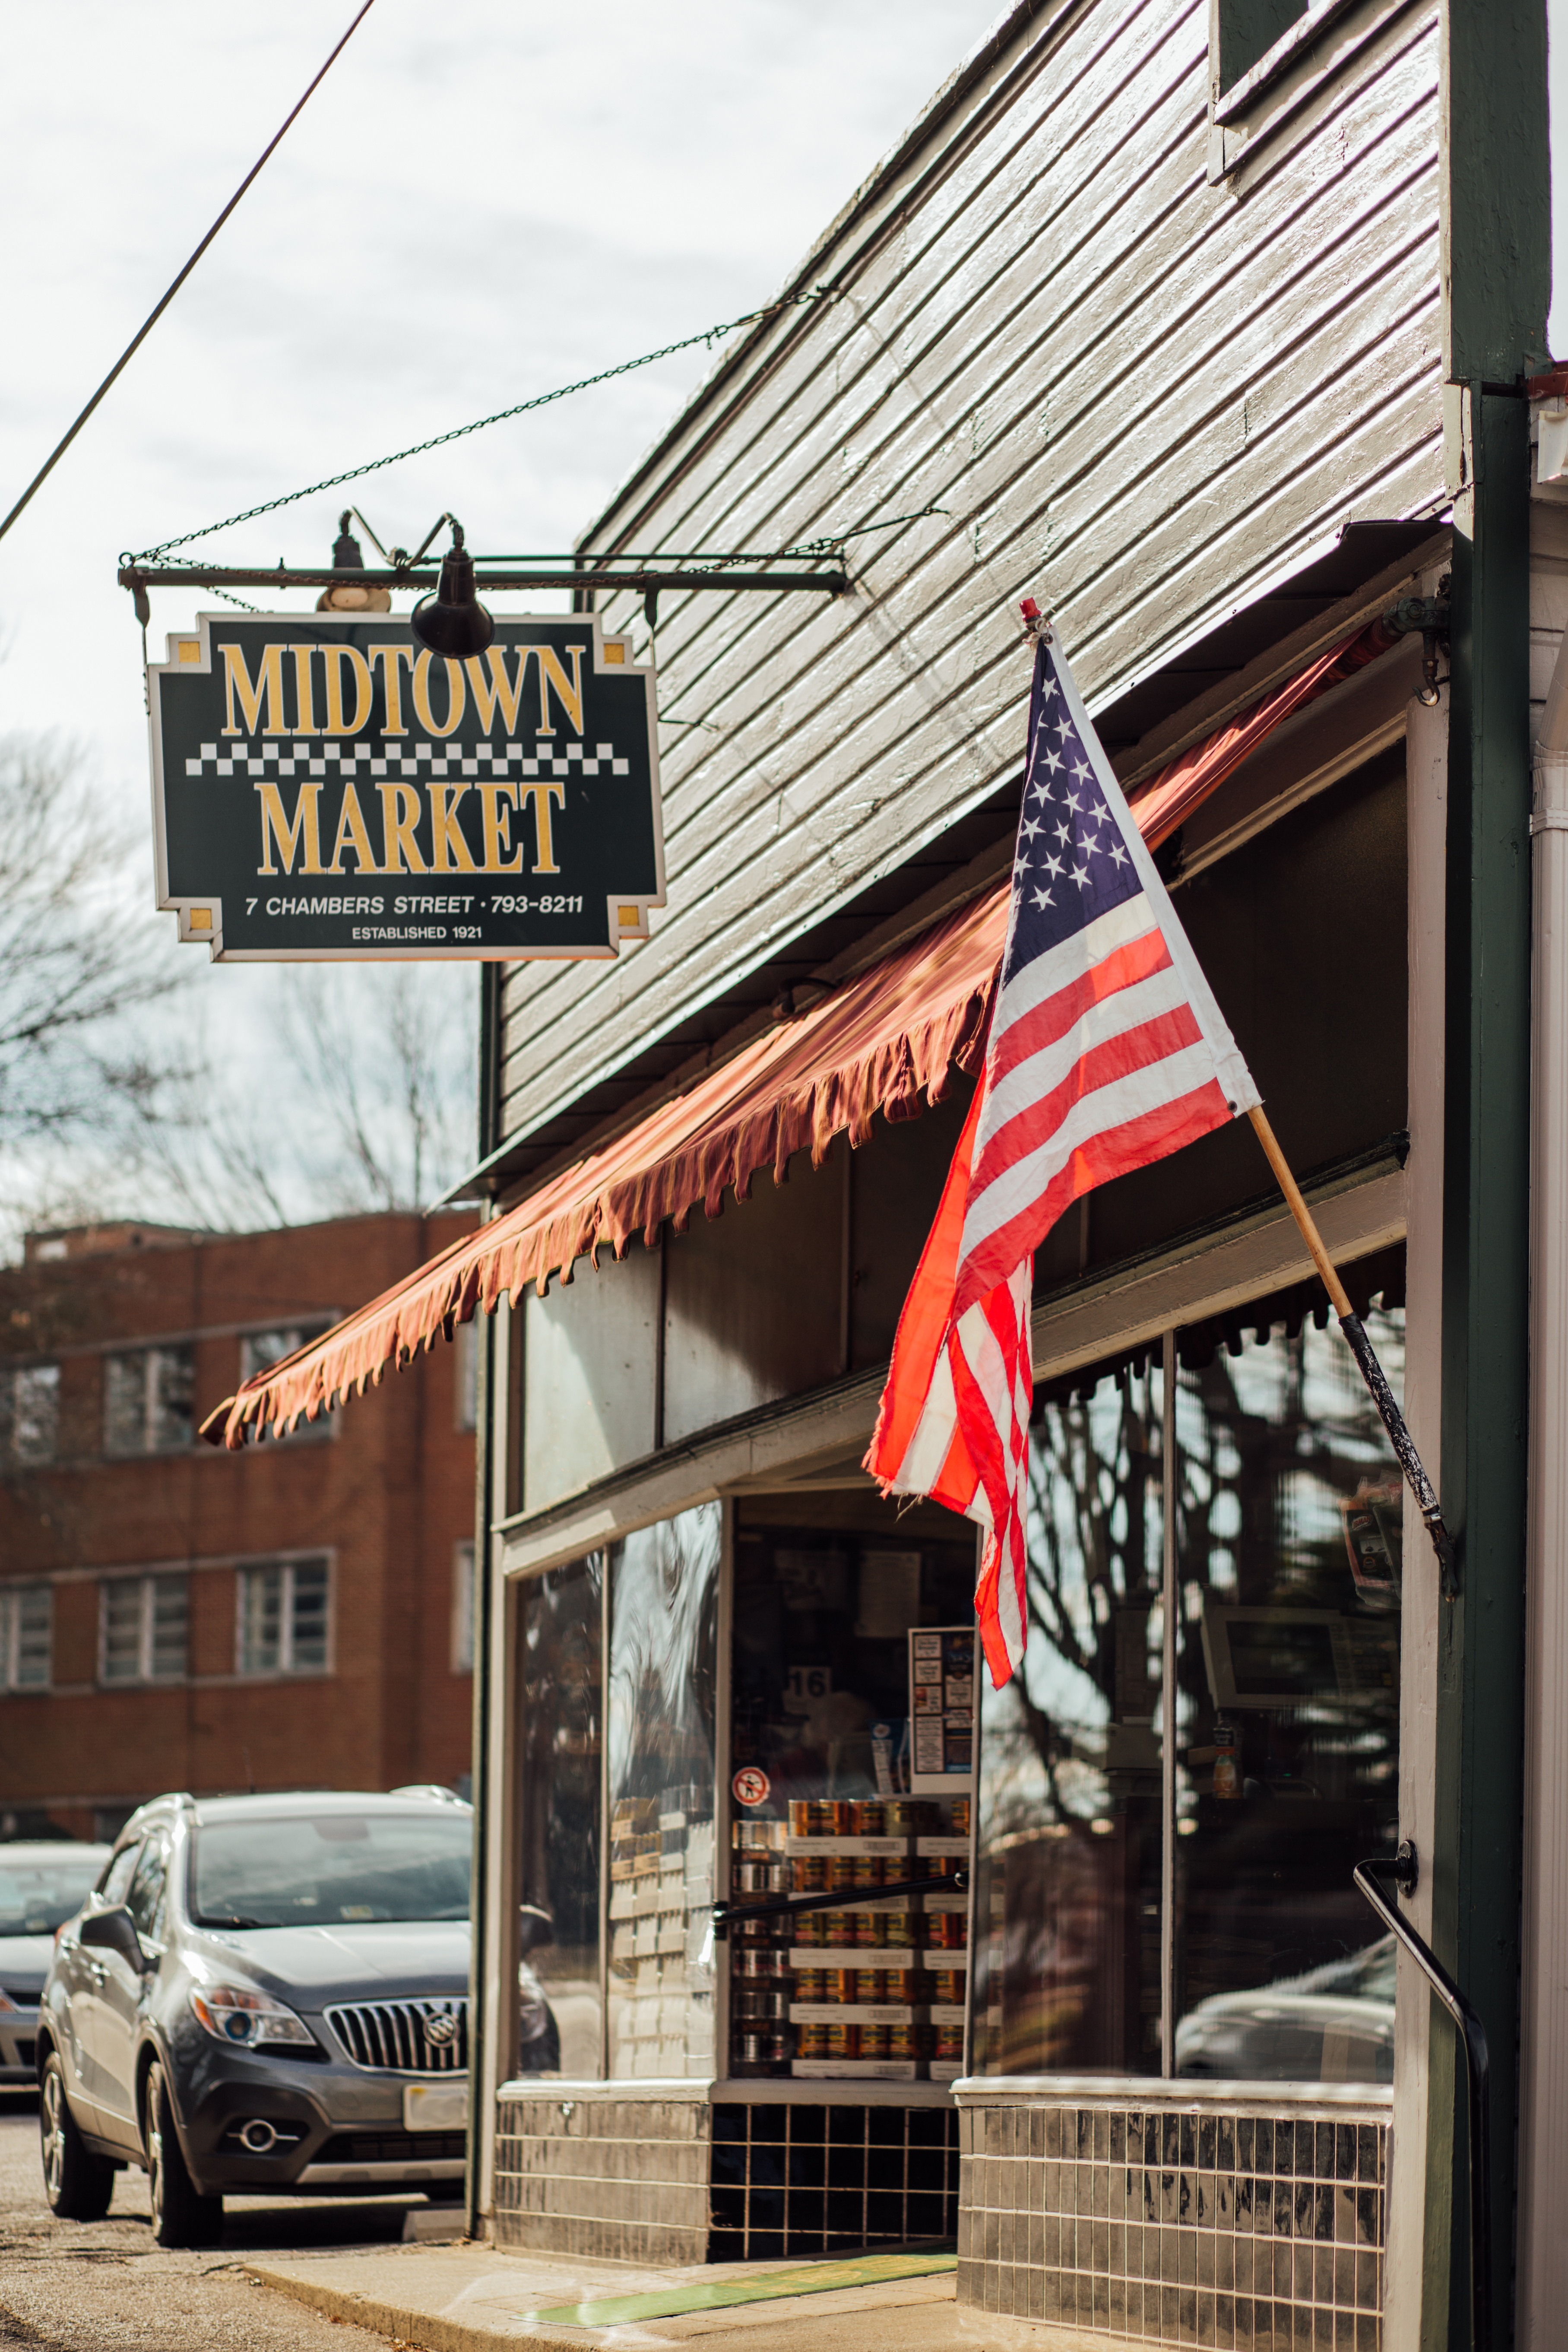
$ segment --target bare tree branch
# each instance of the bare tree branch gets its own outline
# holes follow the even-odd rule
[[[108,1133],[155,1098],[170,1073],[143,1040],[128,1041],[127,1016],[169,994],[181,982],[162,955],[156,929],[126,918],[126,896],[133,882],[134,841],[128,829],[110,823],[78,754],[54,739],[14,736],[0,740],[0,1146],[33,1136]]]

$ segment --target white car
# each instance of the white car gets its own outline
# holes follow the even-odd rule
[[[1393,2082],[1396,1945],[1391,1933],[1355,1954],[1271,1985],[1206,1999],[1178,2022],[1175,2036],[1175,2071],[1178,2076],[1262,2081],[1271,2080]]]
[[[36,2053],[40,1993],[53,1956],[55,1931],[77,1914],[99,1876],[110,1851],[109,1845],[62,1842],[10,1842],[0,1845],[0,2088],[34,2088],[37,2081]]]

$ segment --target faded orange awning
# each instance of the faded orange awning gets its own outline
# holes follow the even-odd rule
[[[976,1068],[1006,921],[1006,887],[995,888],[801,1014],[770,1030],[623,1135],[553,1178],[500,1219],[464,1239],[318,1339],[252,1380],[206,1420],[202,1434],[237,1448],[250,1428],[286,1427],[330,1410],[334,1395],[359,1391],[481,1309],[487,1311],[607,1245],[621,1257],[637,1234],[651,1244],[667,1218],[680,1231],[696,1205],[717,1217],[727,1187],[742,1201],[755,1173],[766,1168],[781,1181],[790,1157],[805,1148],[819,1165],[837,1132],[863,1142],[877,1111],[896,1121],[941,1098],[953,1067]]]
[[[468,1236],[315,1340],[246,1382],[203,1423],[204,1437],[237,1449],[253,1433],[315,1419],[473,1318],[559,1273],[567,1280],[575,1261],[608,1246],[620,1258],[638,1234],[651,1245],[667,1219],[680,1232],[697,1205],[717,1217],[727,1188],[742,1202],[759,1170],[782,1181],[790,1158],[806,1148],[819,1166],[838,1132],[863,1143],[877,1110],[896,1122],[942,1098],[953,1068],[978,1068],[1007,918],[1008,886],[1005,881],[806,1010],[774,1026],[626,1131],[547,1181],[501,1218]],[[1393,643],[1373,623],[1160,771],[1131,797],[1132,813],[1152,847],[1167,838],[1291,713]]]

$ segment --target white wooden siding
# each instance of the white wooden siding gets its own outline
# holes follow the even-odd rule
[[[590,537],[595,549],[770,548],[933,506],[943,511],[850,541],[853,597],[665,596],[657,646],[662,730],[668,903],[647,942],[607,965],[515,967],[504,992],[503,1133],[527,1132],[931,838],[1019,764],[1026,668],[1016,646],[1016,598],[1032,591],[1052,608],[1090,705],[1103,708],[1160,654],[1313,551],[1344,521],[1432,511],[1441,499],[1435,9],[1412,5],[1226,184],[1206,182],[1207,0],[1069,0],[1022,25],[1006,56],[883,175],[810,257],[799,282],[833,286],[836,298],[779,324],[686,413]],[[637,606],[622,599],[614,617],[641,633]]]

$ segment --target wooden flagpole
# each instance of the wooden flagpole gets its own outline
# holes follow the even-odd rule
[[[1415,1496],[1438,1560],[1442,1594],[1450,1601],[1458,1596],[1458,1583],[1453,1542],[1443,1519],[1439,1502],[1372,1344],[1332,1263],[1309,1208],[1261,1107],[1249,1110],[1251,1122],[1331,1302],[1343,1334],[1386,1430],[1402,1469]]]

